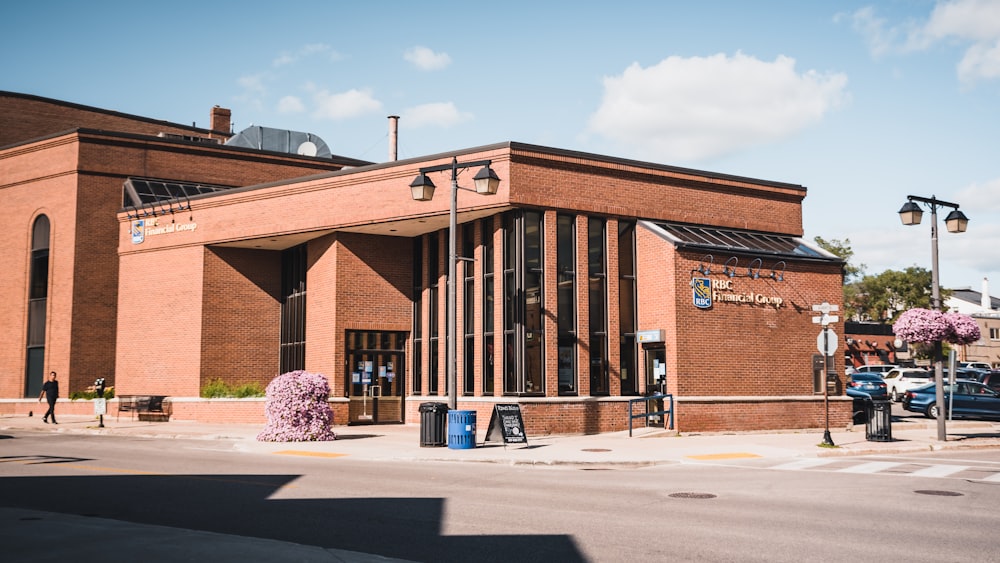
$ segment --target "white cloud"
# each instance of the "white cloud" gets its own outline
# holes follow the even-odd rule
[[[257,73],[259,74],[248,75],[238,78],[238,83],[247,93],[262,94],[266,91],[264,84],[266,78],[264,73]]]
[[[995,212],[1000,213],[1000,178],[980,184],[973,184],[959,191],[956,200],[964,209],[970,209],[979,212]]]
[[[436,53],[427,47],[417,46],[407,50],[404,54],[404,59],[411,63],[421,70],[442,70],[451,64],[451,59],[449,55],[445,53]]]
[[[941,42],[953,41],[966,46],[965,51],[957,67],[957,74],[962,82],[971,83],[977,80],[1000,78],[1000,0],[949,0],[938,2],[924,23],[909,21],[891,25],[884,19],[877,16],[873,7],[869,6],[858,10],[849,16],[853,28],[865,38],[873,55],[881,56],[887,53],[906,53],[928,49]],[[844,15],[838,15],[837,20],[843,19]]]
[[[336,120],[356,117],[381,110],[383,104],[372,96],[372,91],[365,89],[361,90],[353,89],[340,93],[332,94],[325,90],[317,91],[313,97],[317,107],[313,115],[318,118],[326,118]]]
[[[406,109],[402,114],[402,123],[409,127],[436,126],[446,128],[473,119],[473,114],[466,112],[460,112],[452,102],[440,102],[421,105]]]
[[[296,96],[289,95],[284,97],[279,100],[277,109],[279,113],[283,114],[300,113],[305,111],[305,106],[301,99]]]
[[[858,10],[852,14],[839,14],[834,17],[835,21],[850,20],[852,28],[864,37],[873,55],[877,57],[897,49],[894,45],[898,43],[901,35],[907,35],[901,27],[889,27],[887,20],[877,16],[873,7],[868,6]]]
[[[694,160],[716,156],[789,136],[818,121],[846,100],[847,75],[838,73],[822,74],[815,71],[795,72],[795,60],[781,55],[771,63],[738,53],[731,57],[721,54],[705,57],[670,57],[646,69],[634,63],[619,76],[605,77],[603,102],[589,120],[589,131],[634,147],[643,157],[658,160]]]
[[[332,50],[330,45],[319,43],[309,44],[300,47],[296,52],[286,52],[281,54],[272,62],[272,66],[277,67],[285,66],[293,64],[306,57],[314,55],[329,54],[331,60],[335,61],[341,59],[342,55]]]

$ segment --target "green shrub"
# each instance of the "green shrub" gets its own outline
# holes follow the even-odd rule
[[[263,397],[265,393],[264,387],[258,383],[251,383],[236,385],[230,384],[225,382],[220,379],[213,379],[204,385],[199,393],[202,398],[240,398]]]
[[[70,400],[90,400],[98,398],[96,392],[89,388],[88,390],[71,392],[69,396]],[[110,387],[105,390],[103,398],[110,400],[110,399],[114,398],[114,391],[113,387]]]

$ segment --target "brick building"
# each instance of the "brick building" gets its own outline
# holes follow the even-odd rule
[[[0,303],[6,326],[21,326],[3,345],[1,396],[22,397],[31,328],[26,326],[33,226],[43,207],[83,196],[85,185],[71,172],[57,198],[44,191],[55,175],[44,167],[60,159],[22,156],[68,144],[105,143],[89,154],[85,167],[101,165],[102,190],[116,195],[97,210],[71,204],[53,224],[78,239],[75,275],[63,278],[56,253],[68,244],[50,233],[48,269],[51,314],[45,330],[44,370],[91,371],[71,351],[100,357],[120,393],[155,393],[175,397],[174,416],[262,420],[261,403],[197,400],[199,389],[210,380],[265,383],[278,373],[301,368],[328,376],[336,423],[418,422],[420,403],[443,401],[448,392],[447,304],[451,173],[459,172],[456,206],[456,390],[458,409],[476,410],[484,422],[496,403],[519,403],[529,434],[597,432],[628,428],[628,402],[661,388],[674,397],[676,428],[684,431],[823,427],[826,402],[812,305],[841,300],[843,262],[802,240],[802,186],[509,142],[382,164],[301,156],[130,133],[76,131],[49,138],[43,148],[27,141],[0,149],[3,202],[20,200],[8,228],[21,235],[9,244],[22,272],[3,295],[21,295],[19,303]],[[485,162],[501,181],[495,195],[469,193],[473,175]],[[88,291],[62,288],[99,273],[111,286],[97,305]],[[419,174],[440,186],[430,201],[415,201],[409,188]],[[850,402],[837,395],[830,402],[831,425],[850,421]],[[83,259],[86,248],[100,244],[117,248],[100,265]],[[64,329],[56,313],[103,332],[97,338]],[[117,235],[91,229],[95,216],[117,228]],[[155,189],[165,180],[178,184],[185,195]],[[215,188],[195,193],[199,181]],[[25,178],[7,180],[18,169]]]

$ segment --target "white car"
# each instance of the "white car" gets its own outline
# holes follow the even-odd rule
[[[990,363],[984,362],[959,362],[958,367],[963,368],[980,369],[989,371],[993,369]]]
[[[899,369],[897,365],[886,364],[884,365],[866,365],[856,369],[856,371],[873,372],[884,374],[894,369]]]
[[[897,402],[901,401],[906,391],[913,388],[929,383],[933,382],[934,372],[920,368],[895,368],[882,375],[887,387],[886,390],[892,401]]]

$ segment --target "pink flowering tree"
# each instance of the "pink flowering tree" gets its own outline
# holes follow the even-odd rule
[[[330,390],[326,377],[321,374],[300,370],[286,373],[278,376],[270,382],[266,389],[265,413],[267,421],[266,427],[257,435],[257,441],[285,442],[294,441],[323,441],[336,439],[336,435],[331,429],[333,414],[328,402]]]
[[[980,330],[976,322],[969,316],[958,313],[942,313],[938,311],[920,308],[914,308],[902,313],[893,326],[893,330],[896,336],[909,342],[920,343],[948,342],[954,344],[967,344],[977,341],[980,337]]]

